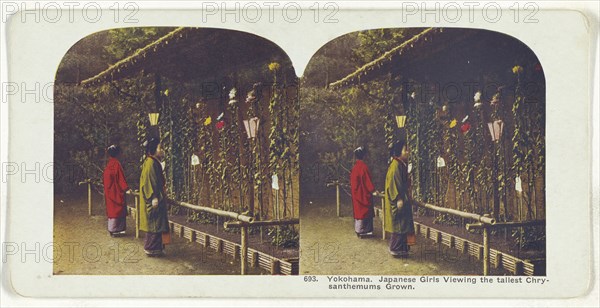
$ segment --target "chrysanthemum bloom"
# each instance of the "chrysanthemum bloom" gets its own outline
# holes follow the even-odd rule
[[[457,120],[455,119],[454,119],[450,122],[449,126],[450,128],[454,128],[457,124]]]
[[[276,71],[280,69],[280,64],[276,62],[273,62],[269,64],[268,67],[270,71]]]
[[[216,123],[216,128],[219,130],[223,129],[225,125],[225,124],[224,120],[222,120]]]
[[[523,68],[521,66],[517,65],[513,67],[512,70],[512,71],[514,74],[518,74],[523,72]]]
[[[204,124],[206,126],[207,126],[211,124],[212,122],[212,120],[210,116],[209,116],[205,119]]]
[[[467,122],[462,125],[461,125],[460,129],[463,134],[469,131],[471,127],[471,125]]]

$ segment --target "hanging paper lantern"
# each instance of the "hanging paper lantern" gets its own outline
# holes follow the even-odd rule
[[[277,174],[273,174],[272,179],[272,189],[275,190],[279,190],[278,179],[278,178]]]
[[[152,126],[156,126],[158,123],[159,117],[159,113],[149,113],[149,117],[150,125]]]
[[[445,161],[443,157],[439,156],[437,159],[437,167],[440,168],[447,166],[445,165]]]
[[[219,130],[223,129],[225,125],[225,121],[223,120],[219,121],[216,124],[216,128]]]
[[[454,119],[450,122],[449,126],[450,128],[454,128],[457,124],[457,120],[455,119]]]
[[[412,170],[412,163],[409,163],[407,167],[407,168],[408,171],[406,172],[410,173]]]
[[[204,122],[204,125],[207,126],[211,124],[212,122],[212,120],[210,116],[208,116]]]
[[[191,165],[194,166],[199,165],[200,163],[199,157],[197,155],[193,154],[191,157]]]
[[[166,162],[164,161],[163,160],[160,164],[162,168],[163,172],[165,170],[166,166]]]
[[[258,117],[255,117],[248,120],[244,120],[244,125],[249,139],[254,138],[255,138],[257,133],[260,121]]]
[[[522,184],[520,176],[517,176],[515,179],[515,190],[518,192],[522,192]]]
[[[395,117],[398,128],[403,128],[405,126],[406,116],[404,115],[399,115]]]
[[[492,138],[492,141],[498,141],[502,135],[503,125],[503,121],[501,120],[496,120],[496,121],[488,123],[489,130]]]
[[[460,126],[460,131],[464,134],[468,132],[470,130],[471,126],[468,122],[465,123]]]

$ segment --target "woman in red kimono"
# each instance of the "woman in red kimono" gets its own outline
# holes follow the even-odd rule
[[[375,190],[374,186],[372,183],[369,169],[363,160],[365,159],[367,152],[364,147],[359,147],[353,152],[356,160],[351,172],[350,178],[353,207],[355,222],[355,231],[358,237],[369,236],[373,235],[373,210],[372,195]]]
[[[126,226],[126,216],[127,212],[126,205],[125,192],[129,189],[125,179],[123,169],[118,159],[120,157],[121,151],[120,147],[112,144],[107,150],[107,152],[110,157],[105,169],[103,177],[104,191],[106,206],[106,211],[108,219],[108,230],[111,236],[121,235],[125,234]]]

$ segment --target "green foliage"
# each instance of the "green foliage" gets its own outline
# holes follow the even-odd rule
[[[176,28],[164,27],[160,28],[154,27],[132,27],[128,28],[119,28],[108,30],[108,34],[110,38],[110,43],[104,46],[105,58],[108,62],[113,63],[118,61],[128,56],[164,35],[174,30]]]
[[[289,248],[299,247],[299,233],[291,226],[286,225],[279,227],[269,228],[267,233],[271,238],[271,244],[278,247]]]

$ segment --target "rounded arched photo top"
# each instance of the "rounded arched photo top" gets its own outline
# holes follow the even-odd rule
[[[259,36],[241,31],[211,28],[181,27],[177,28],[167,27],[137,27],[133,28],[117,28],[91,34],[74,44],[64,56],[57,71],[56,78],[57,83],[80,83],[85,86],[96,85],[129,77],[138,73],[158,73],[167,78],[184,81],[197,80],[216,80],[231,79],[235,75],[243,75],[242,71],[253,71],[252,76],[253,80],[270,80],[272,75],[267,66],[271,63],[278,63],[281,69],[280,74],[288,79],[295,78],[295,73],[288,55],[277,45],[271,41]]]
[[[519,66],[524,70],[534,70],[543,76],[543,68],[536,54],[525,43],[510,35],[492,30],[464,28],[379,28],[353,32],[337,37],[321,47],[312,57],[305,70],[303,81],[309,85],[323,85],[335,87],[346,87],[379,78],[389,73],[431,80],[431,75],[437,71],[446,70],[446,79],[458,79],[450,72],[455,72],[464,78],[466,74],[479,75],[490,71],[511,72],[513,67]]]

